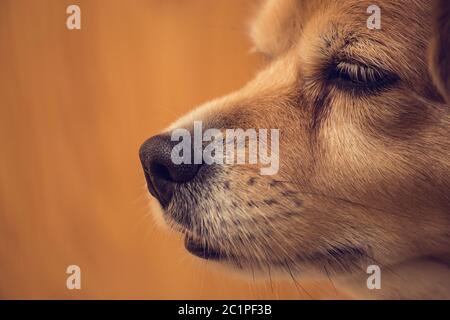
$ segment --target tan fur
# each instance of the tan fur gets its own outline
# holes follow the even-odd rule
[[[264,4],[251,29],[251,35],[257,48],[271,59],[267,67],[242,89],[227,96],[210,102],[173,124],[170,129],[191,126],[193,120],[203,120],[209,128],[281,128],[280,171],[277,176],[261,176],[256,165],[222,167],[206,185],[192,187],[191,192],[197,193],[201,204],[195,211],[190,231],[181,228],[168,218],[168,222],[189,235],[223,252],[230,257],[225,263],[245,272],[272,273],[301,279],[314,276],[331,276],[347,291],[358,297],[393,298],[450,298],[450,271],[447,257],[450,243],[450,184],[449,33],[449,6],[447,1],[439,1],[438,16],[433,15],[433,1],[377,1],[382,10],[382,30],[366,29],[367,8],[373,2],[359,1],[311,1],[271,0]],[[350,58],[393,72],[398,78],[394,85],[371,94],[356,94],[340,89],[323,75],[330,59],[346,59]],[[366,267],[373,263],[382,268],[382,290],[369,291],[366,286]]]

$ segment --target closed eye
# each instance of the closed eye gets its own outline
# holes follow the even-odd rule
[[[374,93],[389,87],[396,83],[399,77],[391,72],[382,69],[378,67],[370,66],[354,62],[340,61],[330,67],[328,75],[328,79],[340,89],[353,92],[351,93]]]

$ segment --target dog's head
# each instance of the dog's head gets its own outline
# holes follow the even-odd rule
[[[450,18],[448,2],[412,1],[377,1],[377,8],[367,1],[320,1],[276,0],[265,2],[251,29],[251,35],[257,50],[269,58],[268,66],[242,89],[227,96],[207,103],[174,124],[165,133],[150,139],[141,147],[140,155],[149,189],[163,208],[161,215],[168,224],[185,233],[187,249],[194,254],[245,270],[262,271],[269,269],[283,273],[328,272],[350,272],[368,260],[387,265],[419,256],[444,251],[450,242],[450,166],[449,51]],[[175,164],[172,155],[177,141],[171,141],[171,132],[179,127],[194,134],[194,121],[202,121],[203,130],[214,128],[223,133],[227,129],[279,129],[279,149],[271,149],[279,158],[279,168],[274,175],[261,175],[262,163],[233,165],[207,164]],[[380,9],[381,29],[369,28],[367,20]],[[269,138],[268,146],[277,142]],[[200,152],[206,147],[203,140]]]

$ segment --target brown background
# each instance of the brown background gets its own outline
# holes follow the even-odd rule
[[[138,157],[138,148],[142,142],[199,103],[238,88],[253,76],[263,63],[262,58],[249,54],[250,44],[246,36],[246,22],[253,12],[254,2],[238,0],[122,1],[0,0],[0,298],[309,298],[291,282],[255,282],[219,271],[186,253],[179,236],[156,228],[149,216],[148,201]],[[82,272],[82,291],[66,290],[66,267],[71,264],[80,265]],[[66,7],[70,4],[79,4],[82,12],[82,30],[66,30]],[[336,297],[329,283],[302,283],[314,298]]]

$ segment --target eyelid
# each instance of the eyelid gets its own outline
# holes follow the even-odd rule
[[[364,66],[356,64],[353,64],[345,62],[339,62],[335,68],[339,71],[346,72],[356,78],[355,81],[358,82],[368,82],[375,81],[379,78],[383,77],[383,73],[377,69],[369,66]]]
[[[358,89],[365,90],[378,90],[383,89],[392,85],[399,80],[399,76],[392,72],[376,66],[359,62],[359,61],[351,59],[340,59],[331,64],[328,74],[328,79],[332,81],[334,80],[341,85],[343,89],[349,89],[354,90]]]

